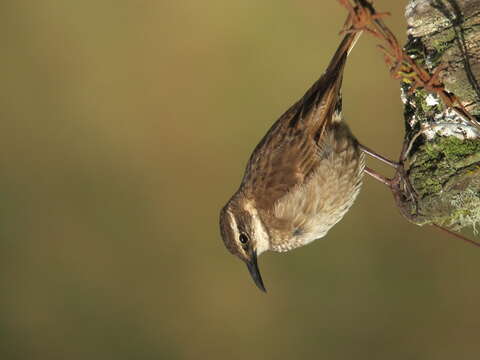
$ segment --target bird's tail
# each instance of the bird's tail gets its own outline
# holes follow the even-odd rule
[[[294,105],[295,111],[289,122],[289,127],[295,127],[301,123],[309,123],[313,122],[317,124],[319,130],[322,132],[326,125],[334,120],[334,113],[341,105],[340,89],[342,84],[343,77],[343,73],[347,57],[361,34],[361,32],[347,32],[344,36],[329,64],[325,72],[311,87],[300,100]]]
[[[346,62],[347,57],[355,45],[362,33],[361,30],[357,32],[349,32],[345,34],[343,38],[331,60],[326,70],[325,74],[342,72]]]

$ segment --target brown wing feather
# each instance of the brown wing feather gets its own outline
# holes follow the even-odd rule
[[[252,156],[252,160],[249,164],[250,169],[246,172],[251,175],[243,180],[250,183],[246,188],[251,189],[252,194],[247,194],[256,199],[258,208],[267,209],[278,199],[283,196],[286,192],[297,184],[302,183],[311,171],[316,167],[317,157],[315,153],[315,145],[310,143],[314,139],[303,135],[295,136],[294,132],[289,131],[290,134],[284,137],[282,143],[271,143],[267,148],[263,148]]]
[[[242,186],[243,189],[251,189],[251,194],[245,194],[255,199],[259,208],[268,210],[277,200],[283,196],[293,187],[304,182],[311,172],[315,170],[322,156],[322,149],[318,144],[327,125],[331,123],[334,112],[340,100],[340,91],[344,66],[348,53],[355,41],[358,34],[347,34],[342,41],[323,76],[317,80],[301,99],[295,104],[275,123],[255,149],[249,161],[242,184],[248,183],[248,186]]]

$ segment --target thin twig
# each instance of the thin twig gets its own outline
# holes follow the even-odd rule
[[[446,106],[451,108],[477,128],[480,129],[480,124],[473,115],[470,114],[457,96],[447,91],[444,84],[440,79],[441,72],[445,70],[444,66],[437,67],[432,74],[427,70],[417,63],[403,50],[394,34],[382,20],[389,13],[377,13],[372,4],[369,0],[353,0],[356,6],[353,6],[350,0],[338,0],[350,12],[350,27],[345,30],[346,32],[359,31],[364,31],[383,41],[386,45],[378,45],[384,54],[387,65],[389,65],[391,76],[395,79],[411,84],[411,93],[419,88],[423,88],[431,93],[437,94]]]

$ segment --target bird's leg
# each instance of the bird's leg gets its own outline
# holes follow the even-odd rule
[[[410,181],[408,177],[405,169],[402,162],[397,169],[394,179],[392,181],[392,190],[395,196],[401,198],[411,201],[416,205],[417,203],[418,195]]]
[[[384,161],[390,165],[395,167],[396,170],[394,178],[388,178],[380,174],[376,171],[368,167],[365,167],[364,172],[369,175],[374,179],[385,185],[391,190],[399,208],[403,209],[405,203],[411,202],[416,208],[417,200],[417,194],[410,181],[406,173],[403,163],[396,163],[380,156],[380,160]],[[410,218],[408,213],[401,211],[408,218]]]
[[[397,178],[399,173],[404,173],[399,169],[403,168],[402,164],[391,160],[381,155],[369,148],[359,143],[360,150],[373,158],[377,159],[390,166],[396,169],[396,176],[391,179],[384,176],[380,174],[374,170],[368,167],[365,167],[364,172],[369,175],[376,180],[388,186],[393,191],[394,180]]]
[[[365,173],[369,175],[374,179],[382,183],[390,188],[392,188],[392,179],[387,178],[382,175],[378,173],[374,170],[368,167],[365,167],[364,170]]]
[[[400,165],[400,164],[389,159],[377,153],[371,149],[361,144],[359,144],[361,151],[374,158],[383,162],[396,169],[398,169]]]

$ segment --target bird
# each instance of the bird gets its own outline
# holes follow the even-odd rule
[[[363,153],[357,140],[343,119],[341,87],[347,57],[362,31],[346,32],[324,73],[306,92],[303,97],[290,107],[271,127],[253,151],[249,159],[239,188],[220,211],[220,233],[226,248],[245,263],[254,282],[260,290],[267,292],[256,260],[265,251],[285,252],[308,244],[317,239],[324,237],[333,226],[340,221],[352,205],[360,190],[365,165]]]

